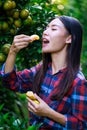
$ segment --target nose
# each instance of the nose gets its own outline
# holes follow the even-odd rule
[[[43,31],[43,35],[48,35],[48,29],[46,29]]]

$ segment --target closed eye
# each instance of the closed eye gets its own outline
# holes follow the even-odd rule
[[[53,28],[52,28],[52,30],[58,30]]]

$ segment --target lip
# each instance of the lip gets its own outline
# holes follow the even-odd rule
[[[49,39],[45,37],[42,37],[42,41],[46,40],[49,41]]]
[[[42,42],[42,47],[45,47],[49,44],[46,44]]]
[[[49,41],[49,39],[45,37],[42,37],[42,42],[44,42],[44,40],[47,41]]]

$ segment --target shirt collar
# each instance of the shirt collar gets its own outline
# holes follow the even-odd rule
[[[53,74],[54,75],[60,73],[64,73],[67,69],[67,67],[63,67],[65,68],[61,68],[57,73]],[[48,65],[48,69],[51,73],[52,75],[52,65],[51,61]]]

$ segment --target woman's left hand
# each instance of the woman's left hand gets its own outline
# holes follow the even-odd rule
[[[48,116],[49,113],[51,108],[46,104],[48,103],[46,103],[36,94],[34,94],[36,98],[39,102],[39,104],[35,103],[34,101],[29,98],[27,98],[28,100],[28,110],[39,116]]]

